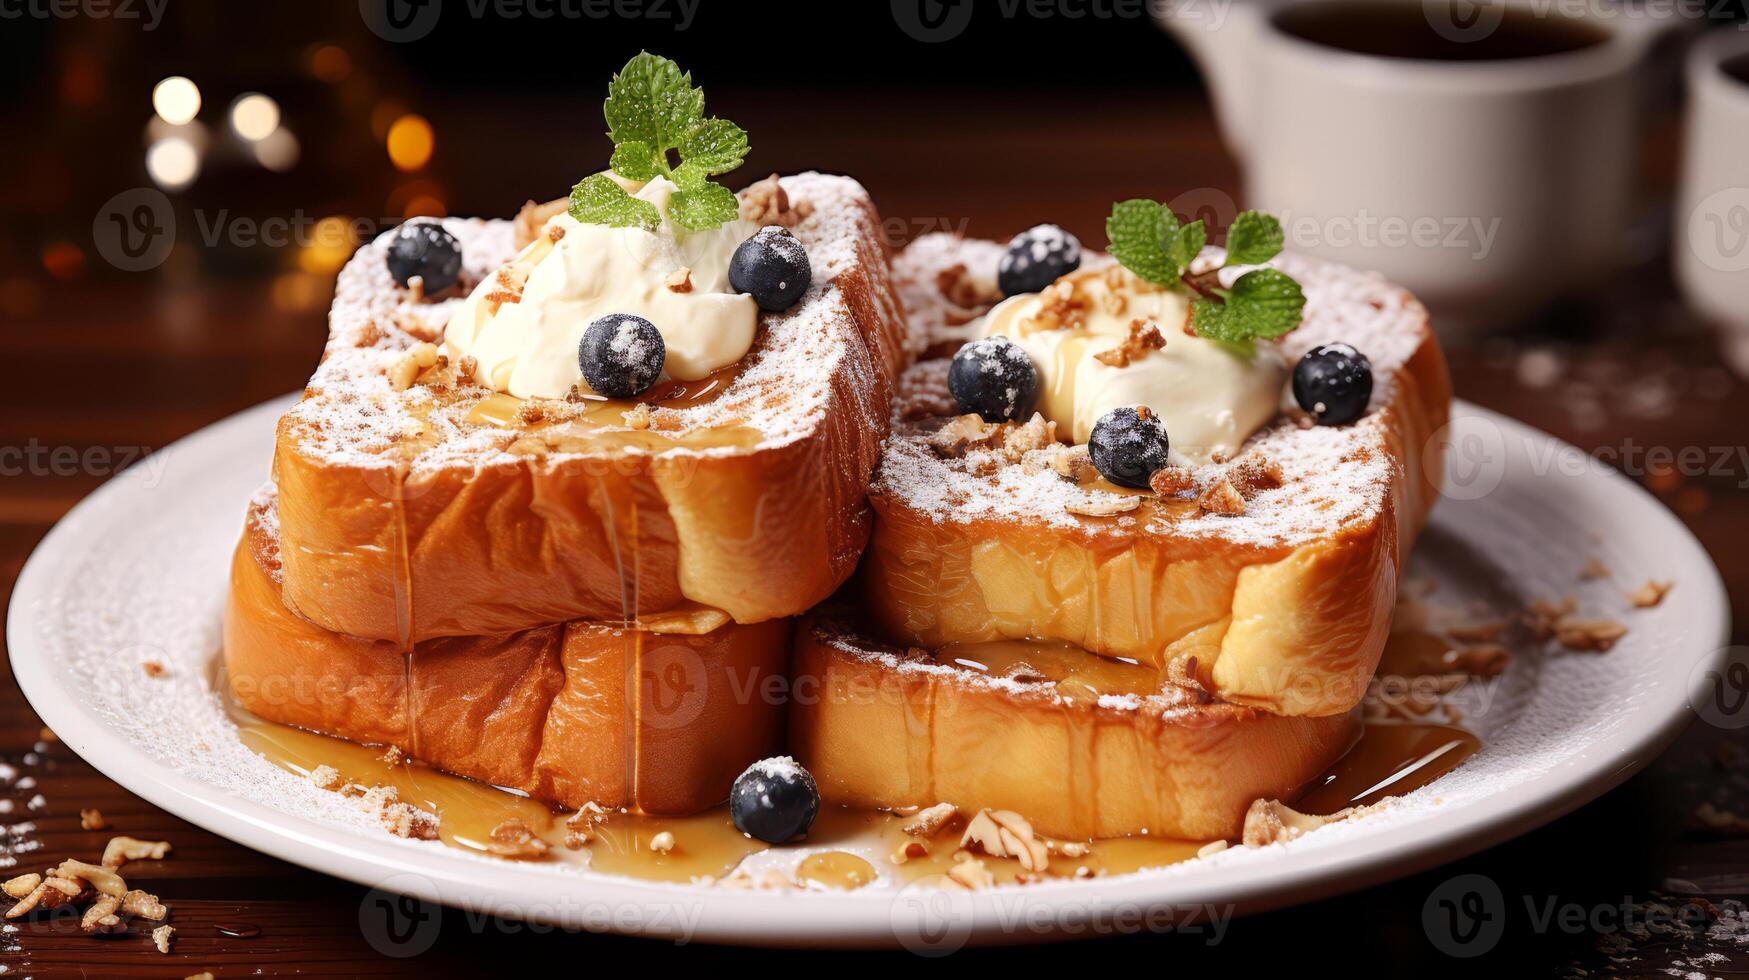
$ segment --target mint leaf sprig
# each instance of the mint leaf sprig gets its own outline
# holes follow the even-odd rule
[[[603,112],[615,147],[609,164],[613,172],[631,181],[646,181],[663,175],[679,187],[669,201],[669,216],[682,230],[699,231],[715,228],[739,216],[734,192],[710,179],[738,168],[750,149],[746,132],[729,120],[704,116],[704,93],[674,61],[640,51],[611,80]],[[633,197],[607,174],[594,174],[578,183],[571,192],[570,214],[580,222],[656,230],[662,218],[654,204]]]
[[[1229,289],[1220,285],[1218,268],[1191,274],[1188,268],[1207,242],[1206,224],[1200,219],[1184,225],[1165,204],[1143,199],[1115,203],[1106,225],[1111,253],[1122,265],[1143,280],[1192,296],[1191,327],[1199,336],[1234,345],[1249,354],[1256,340],[1281,336],[1299,326],[1305,301],[1300,285],[1286,274],[1271,268],[1254,269],[1240,276]],[[1238,265],[1259,265],[1276,256],[1283,249],[1284,235],[1278,220],[1263,212],[1247,211],[1237,216],[1229,230],[1226,259],[1221,268]]]

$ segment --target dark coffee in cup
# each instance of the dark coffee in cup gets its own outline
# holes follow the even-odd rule
[[[1287,34],[1317,45],[1376,57],[1447,62],[1490,61],[1532,58],[1569,53],[1602,44],[1611,38],[1606,29],[1577,19],[1553,14],[1542,16],[1528,9],[1504,6],[1497,0],[1458,0],[1451,4],[1367,0],[1334,0],[1292,5],[1274,15],[1275,27]]]

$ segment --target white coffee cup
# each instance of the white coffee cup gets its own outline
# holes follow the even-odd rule
[[[1531,315],[1559,296],[1594,281],[1620,263],[1633,216],[1641,93],[1635,79],[1646,52],[1670,19],[1617,10],[1606,0],[1586,2],[1579,17],[1553,12],[1564,6],[1536,0],[1373,1],[1397,16],[1411,10],[1460,57],[1476,58],[1462,44],[1509,41],[1526,16],[1573,35],[1573,51],[1487,60],[1437,60],[1357,51],[1307,38],[1301,21],[1319,0],[1234,3],[1230,0],[1173,0],[1160,19],[1199,61],[1211,90],[1224,136],[1242,163],[1248,204],[1281,215],[1290,246],[1353,266],[1377,270],[1415,291],[1434,312],[1435,324],[1448,335],[1502,326]],[[1316,17],[1338,7],[1322,3]]]
[[[1675,217],[1673,256],[1677,277],[1692,310],[1728,331],[1727,339],[1745,364],[1749,364],[1749,32],[1722,29],[1703,39],[1691,52],[1687,67],[1689,102],[1683,167]]]

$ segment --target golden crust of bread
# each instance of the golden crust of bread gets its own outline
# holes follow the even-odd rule
[[[1084,493],[1050,468],[1050,451],[994,467],[989,458],[936,459],[924,434],[904,421],[947,399],[941,362],[925,362],[905,375],[897,410],[902,423],[886,450],[871,493],[877,523],[858,583],[869,613],[885,634],[925,647],[1027,637],[1059,640],[1105,655],[1155,664],[1196,680],[1221,700],[1287,715],[1341,715],[1360,702],[1383,650],[1400,569],[1435,497],[1442,457],[1435,444],[1448,418],[1451,392],[1444,358],[1418,302],[1376,278],[1298,259],[1293,272],[1309,284],[1308,324],[1288,337],[1291,357],[1314,344],[1343,338],[1356,320],[1373,333],[1379,393],[1368,416],[1351,427],[1303,430],[1285,418],[1252,439],[1250,449],[1286,464],[1288,486],[1263,492],[1241,516],[1210,515],[1194,497],[1130,499],[1101,491]],[[1134,507],[1108,516],[1080,516],[1098,507],[1066,513],[1059,500],[1084,497]],[[1325,298],[1341,315],[1313,308]]]
[[[497,636],[435,639],[419,645],[406,658],[392,642],[337,635],[298,617],[284,606],[277,576],[280,547],[272,529],[270,506],[257,502],[233,560],[232,586],[224,617],[224,650],[230,688],[239,705],[265,719],[371,744],[392,744],[428,764],[572,808],[588,803],[668,814],[692,813],[724,801],[733,780],[749,763],[779,750],[784,707],[759,693],[787,670],[790,623],[786,619],[739,626],[717,610],[691,609],[657,617],[635,631],[604,623],[573,622]],[[628,705],[628,686],[640,693]]]
[[[812,772],[825,800],[862,807],[925,807],[946,801],[968,812],[985,807],[1018,811],[1044,834],[1067,839],[1143,834],[1188,839],[1237,838],[1248,806],[1259,798],[1289,799],[1352,746],[1361,726],[1355,713],[1322,717],[1284,717],[1230,704],[1208,703],[1191,692],[1167,688],[1159,694],[1073,697],[1048,680],[989,676],[920,651],[909,651],[860,636],[853,626],[829,617],[805,619],[798,627],[794,656],[795,693],[790,719],[792,753]]]
[[[616,411],[580,413],[563,402],[535,403],[531,412],[493,412],[495,395],[450,371],[428,372],[402,391],[391,382],[397,360],[422,342],[439,342],[453,296],[421,301],[394,286],[384,267],[381,242],[365,246],[341,274],[328,351],[302,402],[279,423],[274,473],[280,494],[286,602],[302,616],[334,632],[411,644],[442,636],[490,635],[577,619],[619,618],[629,603],[642,615],[689,601],[720,608],[741,624],[796,615],[832,592],[853,570],[870,528],[865,488],[888,425],[891,388],[906,358],[903,318],[890,282],[878,215],[861,187],[848,179],[810,174],[783,179],[792,199],[809,201],[814,209],[794,230],[809,248],[816,284],[793,311],[764,317],[753,351],[707,400],[663,402],[634,422]],[[511,255],[509,222],[454,222],[473,276]]]

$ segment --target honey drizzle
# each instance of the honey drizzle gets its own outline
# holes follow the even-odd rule
[[[1472,732],[1456,727],[1426,723],[1368,722],[1355,746],[1312,784],[1302,795],[1296,808],[1308,813],[1327,815],[1348,807],[1375,803],[1388,797],[1404,795],[1429,784],[1457,767],[1479,750],[1482,742]]]

